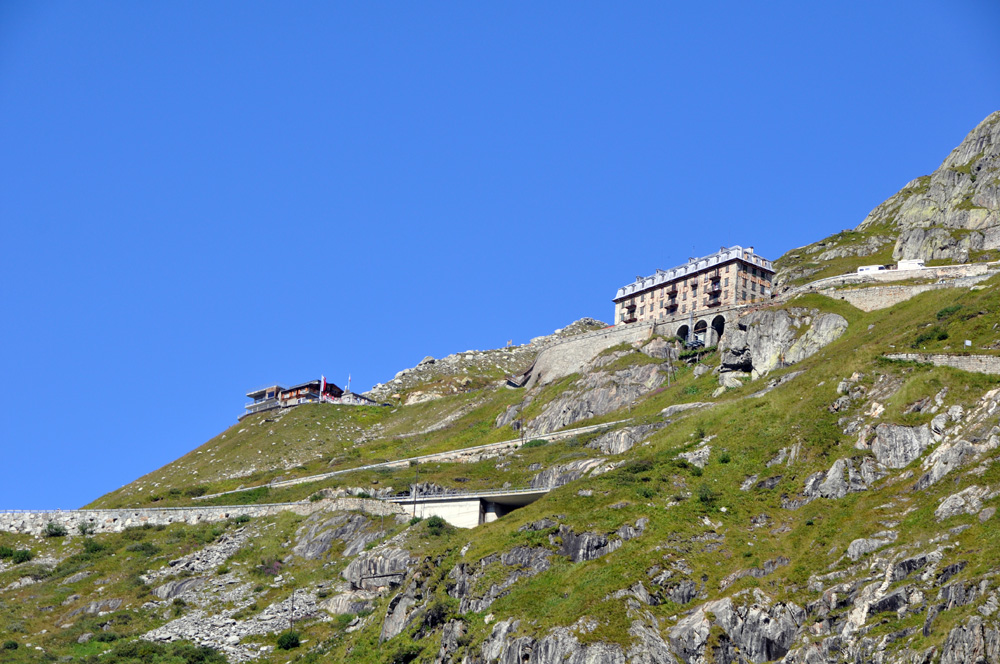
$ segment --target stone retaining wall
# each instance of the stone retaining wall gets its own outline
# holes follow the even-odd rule
[[[822,294],[835,299],[841,299],[864,311],[871,311],[890,307],[909,299],[921,293],[934,290],[949,288],[967,288],[990,277],[993,273],[985,273],[977,275],[967,276],[951,280],[944,283],[899,285],[891,286],[876,286],[864,288],[841,290],[829,288],[818,291]]]
[[[146,525],[168,525],[174,523],[193,524],[222,521],[239,516],[259,517],[270,516],[286,511],[306,515],[319,511],[360,511],[377,516],[402,514],[406,512],[401,506],[378,500],[347,497],[310,502],[233,506],[173,508],[94,509],[61,511],[0,511],[0,531],[41,535],[50,521],[66,529],[68,535],[79,535],[79,524],[89,524],[95,533],[120,532],[128,528]]]
[[[894,353],[885,355],[888,359],[910,361],[938,366],[948,366],[966,371],[985,374],[1000,374],[1000,356],[984,355],[958,355],[914,353]]]

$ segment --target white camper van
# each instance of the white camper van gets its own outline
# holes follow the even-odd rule
[[[926,268],[924,259],[909,259],[905,260],[900,260],[897,264],[897,270],[911,270],[922,269]]]
[[[869,265],[857,268],[857,273],[866,273],[880,271],[885,270],[885,265]]]

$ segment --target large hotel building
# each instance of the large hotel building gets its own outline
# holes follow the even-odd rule
[[[637,277],[636,281],[619,289],[614,299],[616,324],[640,322],[691,314],[697,315],[720,307],[750,304],[770,297],[774,270],[771,262],[755,254],[752,247],[733,246],[728,248],[722,247],[719,252],[700,258],[691,258],[686,264],[667,270],[660,270],[648,277]]]

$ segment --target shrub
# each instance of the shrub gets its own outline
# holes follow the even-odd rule
[[[113,642],[121,638],[116,634],[112,632],[102,632],[95,636],[94,640],[98,642],[108,643]]]
[[[270,557],[272,558],[266,558],[261,560],[261,564],[256,568],[259,572],[267,576],[276,576],[279,574],[282,567],[282,562],[276,558]]]
[[[55,537],[62,537],[67,535],[67,531],[65,527],[60,524],[51,521],[46,524],[43,535],[50,538]]]
[[[78,532],[82,535],[87,536],[93,534],[95,529],[95,524],[88,522],[82,522],[77,525]]]
[[[933,340],[946,340],[949,336],[948,332],[944,329],[938,326],[933,326],[917,335],[911,347],[916,348],[921,344]]]
[[[101,552],[106,549],[105,545],[95,540],[87,538],[84,542],[83,547],[85,553],[92,554],[96,554]]]
[[[299,647],[300,643],[300,638],[298,633],[294,631],[286,631],[279,635],[277,641],[277,647],[282,650],[290,650]]]
[[[29,550],[16,550],[12,558],[12,563],[19,564],[29,562],[33,557],[33,553]]]
[[[5,559],[12,558],[15,552],[13,548],[6,546],[0,546],[0,559]]]
[[[324,495],[318,492],[313,494],[309,497],[310,502],[317,502],[323,499]]]
[[[709,505],[713,504],[717,497],[715,493],[707,483],[702,483],[697,490],[697,496],[699,501],[705,505]]]
[[[421,647],[415,643],[411,642],[400,642],[388,656],[387,661],[390,664],[408,664],[417,658],[422,651]]]
[[[16,641],[12,640],[8,640],[3,642],[2,647],[3,650],[14,650],[18,649],[19,645]]]
[[[447,603],[443,601],[436,601],[429,606],[422,617],[422,622],[425,627],[432,629],[443,624],[447,621],[449,614],[449,607]]]
[[[169,495],[174,497],[182,495],[182,493],[181,489],[177,488],[171,488],[168,492]]]
[[[700,467],[695,465],[691,465],[690,468],[692,475],[696,477],[701,477],[703,474],[703,469]]]
[[[228,566],[225,565],[221,566],[217,569],[217,574],[220,575],[228,574],[230,572],[230,568]]]
[[[530,448],[534,448],[543,446],[547,444],[547,441],[538,439],[534,439],[526,442],[521,447],[525,449]]]
[[[656,492],[652,487],[643,486],[638,488],[637,489],[637,493],[640,497],[645,498],[651,498],[655,496]]]
[[[427,525],[428,533],[433,536],[440,536],[446,528],[447,524],[445,520],[440,517],[435,515],[430,517],[427,521]]]
[[[371,494],[365,491],[363,491],[356,494],[357,499],[358,498],[368,499],[372,498]]]
[[[421,521],[422,521],[422,517],[413,516],[409,521],[409,525],[411,526],[415,525]]]
[[[199,486],[195,487],[191,487],[184,491],[184,495],[190,497],[199,497],[205,495],[207,492],[207,488],[203,486]]]
[[[251,521],[251,516],[244,514],[236,516],[230,519],[231,523],[238,525],[246,523]]]
[[[938,320],[942,320],[960,311],[964,307],[960,304],[956,304],[944,308],[940,310],[936,313],[936,317]]]
[[[722,452],[719,458],[719,462],[722,464],[728,464],[731,460],[731,456],[729,452]]]

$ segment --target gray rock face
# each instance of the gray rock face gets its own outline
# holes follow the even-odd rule
[[[906,466],[921,455],[934,441],[929,427],[925,425],[918,427],[911,427],[889,424],[879,424],[875,430],[875,438],[871,445],[871,449],[879,463],[889,468],[899,469]]]
[[[624,453],[643,441],[654,432],[664,426],[664,424],[648,424],[621,428],[603,434],[590,442],[587,447],[597,449],[606,454],[613,455]]]
[[[625,654],[619,646],[602,643],[581,644],[572,631],[566,628],[557,628],[547,635],[540,638],[526,636],[516,637],[519,622],[515,620],[506,620],[498,623],[489,637],[482,646],[482,661],[503,664],[626,664]]]
[[[604,457],[591,459],[582,459],[550,468],[542,471],[533,477],[530,484],[531,488],[558,487],[579,479],[592,470],[605,462]]]
[[[972,616],[965,623],[950,631],[941,648],[940,664],[983,664],[1000,661],[1000,631],[994,626],[988,626],[980,616]]]
[[[704,603],[691,615],[678,622],[669,632],[670,644],[685,662],[697,662],[709,660],[707,648],[711,626],[721,627],[725,636],[719,639],[711,654],[715,661],[748,661],[758,663],[780,659],[788,652],[806,616],[806,611],[794,604],[779,604],[755,603],[749,606],[736,606],[731,598]]]
[[[109,598],[91,602],[83,607],[74,610],[68,613],[66,619],[71,618],[82,613],[91,615],[116,611],[123,605],[123,600],[115,598],[113,599]]]
[[[413,561],[408,551],[394,547],[387,547],[381,550],[374,550],[362,553],[350,563],[342,573],[343,578],[351,584],[352,589],[369,590],[375,590],[395,586],[401,583]]]
[[[856,561],[863,556],[891,543],[896,540],[898,534],[894,531],[883,531],[870,538],[862,538],[852,541],[847,550],[847,555],[852,561]]]
[[[511,586],[519,579],[533,576],[549,569],[552,552],[545,548],[516,547],[501,555],[490,555],[474,564],[461,563],[453,568],[449,574],[454,583],[449,591],[450,595],[460,600],[460,612],[483,612],[497,599],[507,594]],[[494,583],[480,596],[475,595],[475,588],[478,582],[491,566],[499,563],[511,569],[505,578],[498,583]]]
[[[666,359],[677,360],[679,357],[679,351],[669,342],[662,338],[656,337],[648,343],[641,347],[640,351],[651,357],[658,359]]]
[[[319,607],[334,615],[347,614],[356,614],[370,610],[373,606],[375,600],[379,597],[379,593],[371,591],[364,591],[359,590],[345,592],[331,597],[320,603]]]
[[[752,312],[739,318],[736,325],[727,330],[720,343],[721,365],[720,382],[724,373],[737,371],[748,372],[755,379],[776,369],[792,365],[812,355],[841,336],[847,327],[847,321],[839,315],[798,308],[785,310],[761,310]]]
[[[807,478],[804,490],[804,495],[810,498],[821,497],[831,499],[839,499],[850,493],[867,490],[870,485],[882,477],[884,473],[878,470],[873,459],[867,457],[859,462],[853,459],[838,459],[826,473],[820,472]]]
[[[616,372],[595,371],[586,374],[564,393],[545,406],[541,414],[529,423],[530,434],[542,434],[552,432],[584,419],[606,414],[622,408],[661,385],[666,379],[658,364],[648,364],[625,368]]]
[[[944,499],[941,504],[935,511],[935,518],[939,521],[961,514],[977,514],[982,508],[982,501],[989,492],[988,488],[973,485]]]
[[[296,534],[296,542],[293,548],[293,554],[308,560],[314,560],[323,556],[331,547],[334,541],[338,540],[346,544],[342,555],[347,557],[356,555],[362,551],[369,542],[377,541],[382,535],[365,516],[357,514],[339,514],[332,516],[321,513],[316,513],[308,518]]]
[[[164,600],[171,600],[195,589],[205,584],[207,579],[203,577],[191,577],[178,580],[170,581],[156,588],[152,591],[155,596]]]

